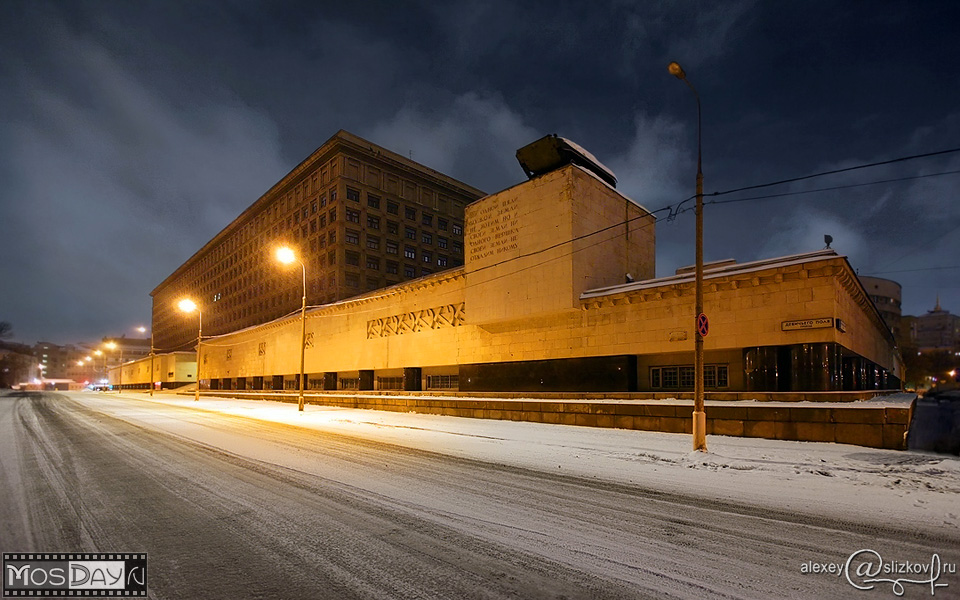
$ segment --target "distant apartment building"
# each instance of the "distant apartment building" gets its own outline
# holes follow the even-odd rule
[[[960,315],[954,315],[941,308],[939,298],[937,298],[935,308],[924,315],[910,318],[910,339],[921,352],[960,351]]]
[[[900,284],[894,281],[882,278],[863,276],[859,276],[861,283],[880,314],[883,320],[893,333],[896,339],[900,339],[902,314],[901,309],[902,289]]]
[[[305,267],[308,305],[326,304],[464,264],[464,206],[483,196],[483,192],[347,132],[339,131],[228,225],[152,291],[155,347],[163,352],[192,347],[198,331],[198,319],[177,311],[177,299],[188,296],[201,306],[204,335],[220,335],[280,318],[300,308],[302,295],[301,266],[283,266],[274,259],[274,250],[281,245],[293,246]]]

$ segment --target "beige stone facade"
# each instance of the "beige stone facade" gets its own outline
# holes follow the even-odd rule
[[[465,265],[307,311],[305,363],[308,389],[515,391],[618,391],[679,392],[692,389],[694,278],[689,272],[654,280],[654,216],[581,167],[569,165],[470,204],[465,211]],[[828,250],[743,264],[728,262],[706,265],[704,306],[711,325],[704,342],[707,392],[764,391],[770,392],[886,389],[899,387],[899,359],[890,333],[844,257]],[[300,322],[298,314],[203,341],[200,377],[214,389],[295,389],[299,367]]]

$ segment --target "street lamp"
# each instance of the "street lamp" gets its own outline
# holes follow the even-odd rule
[[[103,356],[104,358],[104,377],[106,377],[106,354],[100,350],[98,349],[93,351],[94,356]],[[103,383],[102,379],[99,383]],[[96,374],[96,369],[95,372]]]
[[[196,310],[198,317],[198,334],[196,358],[196,380],[195,401],[199,400],[201,361],[200,363],[201,353],[200,347],[202,339],[202,314],[198,305],[193,301],[187,298],[179,300],[178,307],[183,313],[190,313]]]
[[[118,394],[122,392],[122,379],[123,357],[123,346],[119,345],[120,350],[118,372],[119,370],[118,381]],[[112,341],[105,343],[105,347],[111,350],[114,350],[118,348],[118,344]],[[106,365],[106,358],[105,363]]]
[[[154,391],[154,358],[155,354],[154,345],[154,334],[151,326],[150,347],[150,371],[148,385],[149,383],[149,394],[152,398]],[[136,329],[141,333],[145,333],[147,328],[141,326]]]
[[[295,252],[290,248],[286,246],[282,246],[277,249],[275,255],[277,260],[284,264],[289,264],[295,262],[299,263],[302,269],[303,293],[302,297],[301,318],[300,364],[298,406],[298,411],[304,411],[304,389],[305,367],[305,319],[306,297],[306,285],[305,266],[303,262],[298,259]]]
[[[692,429],[694,450],[706,451],[706,423],[704,405],[703,335],[700,328],[706,326],[707,320],[703,312],[703,198],[702,145],[701,141],[702,133],[701,105],[699,95],[681,67],[677,62],[672,62],[667,66],[670,73],[687,84],[696,98],[698,114],[698,148],[696,190],[696,233],[695,320],[694,326],[695,342],[695,373],[694,406]]]

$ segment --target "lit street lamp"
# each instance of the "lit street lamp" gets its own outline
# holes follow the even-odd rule
[[[118,370],[119,373],[118,378],[118,394],[122,392],[122,379],[123,357],[123,347],[124,346],[120,345],[119,363]],[[118,348],[118,344],[112,341],[106,343],[105,347],[111,350],[114,350]],[[106,365],[106,358],[105,363]]]
[[[696,98],[698,114],[698,148],[696,188],[696,233],[695,320],[694,326],[695,342],[695,373],[694,406],[692,429],[694,450],[706,451],[706,425],[704,401],[703,335],[700,327],[705,329],[707,321],[703,311],[703,179],[701,155],[702,146],[701,141],[702,134],[701,109],[699,95],[693,85],[686,78],[686,74],[677,62],[672,62],[667,66],[670,73],[687,84]]]
[[[186,297],[178,302],[178,308],[185,313],[190,313],[196,310],[198,317],[198,333],[196,359],[196,378],[195,401],[199,400],[201,361],[200,363],[201,353],[200,347],[202,339],[202,314],[198,305],[193,301]]]
[[[107,368],[106,361],[107,363],[106,354],[102,351],[98,349],[93,351],[94,356],[104,356],[104,373],[103,378],[106,378]],[[97,383],[101,384],[103,383],[103,379]],[[96,375],[96,368],[95,373]]]
[[[306,297],[306,285],[305,266],[303,262],[298,259],[294,251],[286,246],[276,249],[276,257],[278,261],[284,264],[289,264],[295,262],[299,263],[302,268],[303,291],[301,313],[300,365],[298,407],[298,411],[304,411],[304,389],[305,367],[305,319]]]
[[[150,347],[150,372],[148,384],[149,384],[149,394],[152,398],[154,391],[154,358],[155,354],[154,345],[154,334],[151,326]],[[147,328],[141,326],[136,329],[141,333],[145,333]]]

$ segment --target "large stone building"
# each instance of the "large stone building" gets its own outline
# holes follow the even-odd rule
[[[909,320],[911,340],[920,352],[933,352],[960,351],[960,315],[953,315],[949,311],[942,309],[938,297],[934,309],[921,316],[913,317]]]
[[[301,163],[153,290],[153,328],[156,346],[161,352],[190,347],[196,339],[198,320],[177,312],[176,303],[181,297],[190,297],[201,306],[204,334],[218,335],[270,321],[300,308],[302,294],[301,271],[277,264],[272,251],[281,244],[295,247],[306,268],[308,304],[324,304],[463,265],[464,206],[484,195],[481,191],[341,130]]]
[[[894,334],[895,339],[899,340],[901,333],[901,322],[902,314],[901,310],[902,288],[900,284],[892,280],[876,277],[860,276],[861,283],[875,305],[884,321]]]
[[[646,209],[618,192],[607,180],[576,164],[567,164],[466,206],[464,265],[308,310],[306,317],[305,369],[308,389],[514,391],[637,391],[677,393],[693,389],[694,275],[690,270],[655,279],[655,219]],[[901,366],[892,335],[846,258],[829,249],[818,252],[739,264],[729,261],[706,265],[704,307],[711,326],[705,341],[705,385],[710,394],[738,391],[810,392],[899,388]],[[299,313],[203,341],[200,379],[214,389],[295,389],[298,383],[301,337]]]

